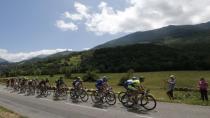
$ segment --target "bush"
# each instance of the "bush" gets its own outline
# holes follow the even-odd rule
[[[94,70],[94,71],[89,70],[87,71],[86,71],[85,75],[83,77],[84,82],[95,82],[99,77],[97,73],[98,72]]]
[[[71,79],[72,75],[71,71],[66,71],[64,75],[66,77],[64,78]]]
[[[54,77],[54,74],[51,74],[48,76],[53,77]]]

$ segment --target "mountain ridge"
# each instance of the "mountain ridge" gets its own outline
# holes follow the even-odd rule
[[[201,36],[209,38],[205,40],[209,40],[206,42],[210,42],[210,22],[206,22],[208,23],[203,23],[195,25],[171,25],[157,29],[145,31],[143,32],[141,31],[132,33],[122,37],[112,40],[97,46],[92,49],[97,49],[102,48],[119,46],[136,44],[141,43],[150,43],[167,44],[171,44],[179,42],[180,44],[180,41],[190,42],[189,39],[192,39],[195,43],[198,42],[195,38],[201,38],[197,36]],[[191,37],[194,36],[196,37]]]

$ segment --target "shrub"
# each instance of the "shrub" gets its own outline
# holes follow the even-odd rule
[[[83,77],[84,82],[95,82],[99,77],[96,70],[90,71],[92,70],[87,70],[89,71],[86,71],[85,75]]]
[[[66,71],[64,75],[66,77],[64,78],[71,79],[72,75],[71,71]]]

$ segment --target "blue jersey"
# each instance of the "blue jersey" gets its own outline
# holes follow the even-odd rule
[[[104,83],[103,79],[100,79],[96,81],[96,86],[102,86]]]
[[[133,84],[133,80],[129,79],[130,80],[125,81],[124,86],[126,89],[128,86]]]

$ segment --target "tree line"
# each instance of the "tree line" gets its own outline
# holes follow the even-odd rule
[[[135,45],[123,46],[111,48],[106,48],[87,51],[74,53],[69,55],[62,56],[35,61],[28,61],[9,65],[0,70],[0,76],[7,76],[30,75],[50,75],[52,76],[56,74],[64,74],[68,76],[72,73],[83,73],[89,70],[96,70],[101,73],[105,72],[126,72],[130,69],[134,69],[136,72],[149,71],[158,71],[181,70],[210,70],[210,54],[199,50],[188,50],[181,48],[173,48],[161,45],[149,44],[137,44]]]

